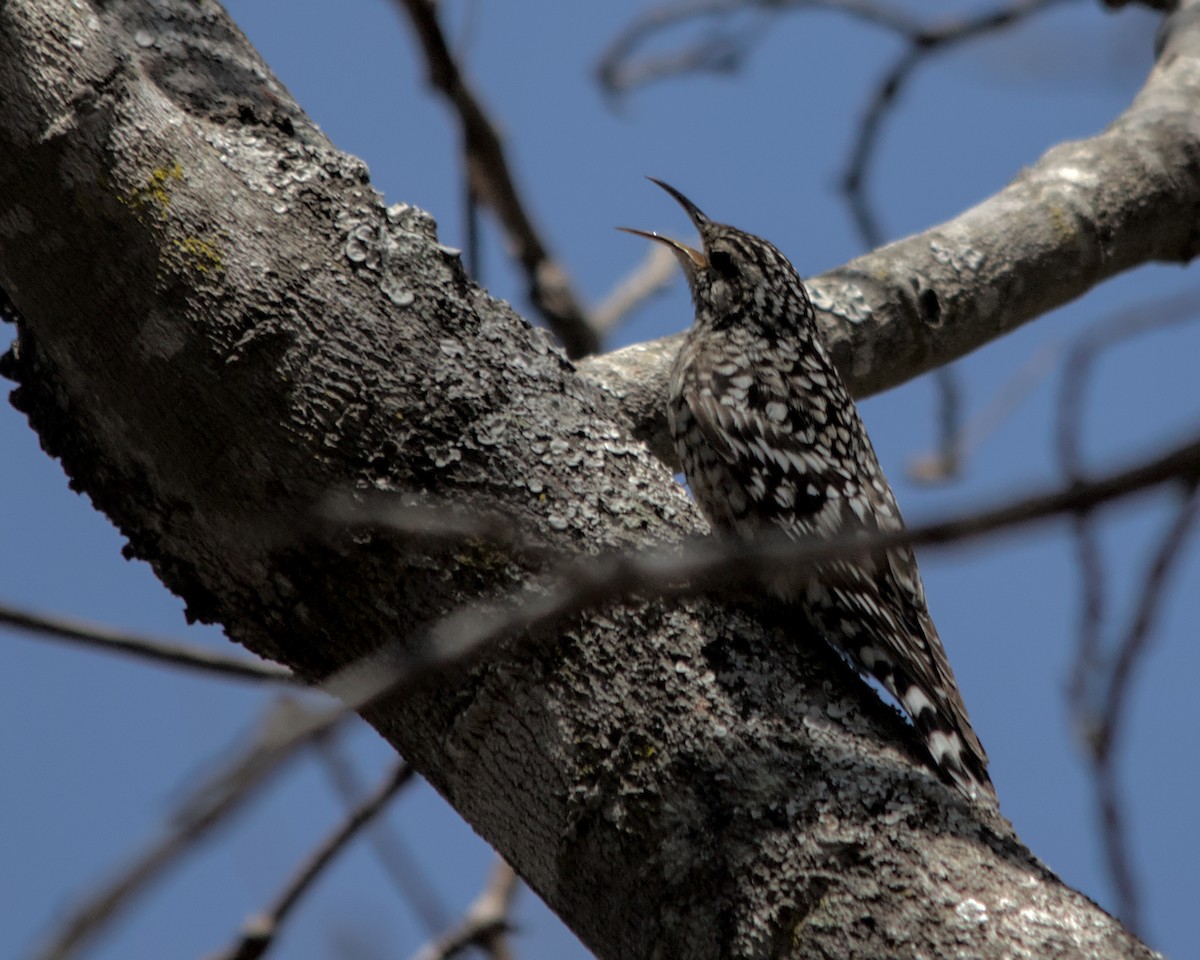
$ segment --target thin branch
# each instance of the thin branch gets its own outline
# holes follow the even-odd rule
[[[282,665],[252,661],[240,656],[232,656],[166,640],[114,630],[94,624],[64,617],[37,613],[0,603],[0,624],[54,639],[64,640],[99,649],[134,656],[155,662],[221,676],[226,679],[233,679],[282,683],[299,683],[292,672]]]
[[[639,16],[620,32],[598,61],[597,74],[603,89],[612,96],[622,95],[640,86],[666,78],[697,72],[727,73],[741,68],[762,32],[710,30],[700,38],[674,52],[636,57],[636,53],[658,35],[689,24],[715,20],[718,24],[756,13],[765,19],[793,12],[820,10],[841,13],[905,39],[909,48],[886,75],[897,88],[925,53],[1005,28],[1047,6],[1064,0],[1022,0],[973,15],[951,17],[930,25],[894,6],[869,0],[686,0],[654,7]],[[879,88],[889,100],[894,94],[885,81]]]
[[[426,946],[415,956],[414,960],[448,960],[474,945],[486,951],[496,960],[512,960],[506,937],[512,928],[510,917],[511,907],[520,883],[513,868],[499,858],[493,867],[488,883],[469,907],[461,923],[442,937]]]
[[[1147,649],[1168,583],[1169,578],[1200,513],[1200,498],[1194,485],[1180,506],[1176,517],[1161,542],[1158,550],[1148,568],[1137,608],[1118,650],[1111,672],[1103,713],[1104,723],[1102,734],[1097,740],[1097,750],[1104,757],[1114,752],[1119,735],[1123,732],[1125,712],[1134,674]]]
[[[563,560],[563,554],[526,536],[511,518],[492,511],[467,510],[457,503],[435,500],[422,495],[381,491],[338,492],[326,498],[317,508],[318,516],[327,522],[363,526],[378,526],[406,539],[427,544],[456,546],[468,541],[477,540],[502,548],[511,555],[535,562]]]
[[[1055,361],[1061,352],[1060,345],[1048,342],[1034,352],[997,390],[979,414],[959,426],[955,420],[943,420],[940,424],[941,435],[937,450],[913,458],[907,470],[910,479],[922,483],[938,483],[952,478],[957,470],[984,441],[1002,425],[1038,384],[1042,382],[1055,368]]]
[[[865,188],[870,166],[877,152],[883,123],[897,102],[912,74],[933,53],[946,51],[957,45],[1012,25],[1065,0],[1020,0],[1011,4],[970,16],[956,17],[931,26],[910,22],[903,29],[893,27],[909,44],[879,81],[865,111],[841,179],[841,188],[849,200],[856,224],[863,235],[874,239],[868,246],[877,246],[883,233],[868,204]]]
[[[114,879],[91,894],[66,915],[49,943],[35,955],[40,960],[62,960],[75,955],[133,905],[137,897],[220,825],[227,824],[274,776],[293,755],[291,751],[264,751],[264,746],[277,740],[283,731],[294,731],[309,721],[315,711],[289,698],[280,698],[266,715],[258,719],[255,734],[216,771],[186,797],[167,820],[161,836],[117,873]]]
[[[684,0],[654,7],[640,15],[618,34],[601,57],[596,68],[602,88],[610,95],[622,95],[637,87],[668,77],[695,72],[728,72],[738,69],[751,51],[756,34],[738,38],[711,31],[702,41],[675,53],[652,55],[634,59],[634,53],[658,34],[676,28],[685,23],[706,20],[727,20],[751,10],[772,15],[784,10],[812,9],[840,12],[905,36],[921,28],[919,22],[902,12],[869,0]]]
[[[1143,926],[1140,898],[1126,826],[1115,744],[1124,730],[1127,699],[1136,670],[1147,648],[1169,575],[1196,520],[1200,500],[1192,486],[1147,569],[1140,598],[1131,621],[1115,649],[1115,655],[1106,655],[1103,640],[1108,589],[1094,516],[1088,508],[1077,513],[1072,524],[1080,570],[1083,601],[1074,661],[1068,686],[1068,707],[1093,771],[1093,785],[1105,857],[1122,919],[1136,934]],[[1060,466],[1068,482],[1081,483],[1086,475],[1082,446],[1083,420],[1088,383],[1100,354],[1130,338],[1195,320],[1200,314],[1200,299],[1194,291],[1125,311],[1089,331],[1071,351],[1065,364],[1057,417],[1057,447]]]
[[[938,460],[942,477],[948,480],[958,477],[961,472],[964,450],[958,441],[963,433],[964,404],[961,380],[952,366],[937,368],[932,375],[935,390],[937,417]]]
[[[598,352],[601,338],[589,321],[563,267],[553,259],[527,211],[527,205],[519,193],[499,133],[461,71],[438,20],[436,5],[426,0],[394,0],[410,20],[426,58],[431,84],[455,106],[462,130],[464,157],[472,194],[490,207],[501,225],[517,259],[526,272],[532,302],[555,334],[561,339],[569,356],[575,358]]]
[[[1200,294],[1191,291],[1125,310],[1088,331],[1072,348],[1065,361],[1057,411],[1056,444],[1061,471],[1068,482],[1079,483],[1087,476],[1082,449],[1083,419],[1089,380],[1099,355],[1130,338],[1166,329],[1200,318]],[[1107,589],[1103,557],[1089,511],[1077,513],[1072,525],[1081,578],[1082,606],[1076,650],[1068,687],[1068,705],[1079,737],[1094,752],[1107,711],[1095,706],[1100,697],[1098,685],[1102,685],[1110,667],[1103,654],[1102,634],[1104,626]]]
[[[1066,476],[1073,479],[1084,475],[1085,471],[1081,450],[1081,440],[1088,383],[1098,355],[1129,339],[1200,320],[1200,291],[1193,290],[1155,300],[1139,302],[1136,306],[1123,310],[1087,331],[1071,349],[1064,364],[1062,385],[1060,389],[1057,423],[1057,448],[1060,464]]]
[[[1107,578],[1103,553],[1090,511],[1083,510],[1072,518],[1071,527],[1080,579],[1081,605],[1074,661],[1067,687],[1067,701],[1076,735],[1090,752],[1099,728],[1091,707],[1094,681],[1106,670],[1103,655],[1103,633],[1107,607]]]
[[[1062,0],[1022,0],[1016,3],[971,17],[952,20],[931,28],[910,24],[906,30],[909,46],[898,58],[880,81],[859,125],[857,135],[842,177],[842,190],[855,223],[867,249],[874,249],[883,242],[883,230],[867,195],[868,172],[878,149],[883,122],[896,104],[911,75],[931,54],[1012,24]],[[936,369],[934,379],[937,396],[940,450],[935,463],[940,469],[936,475],[942,480],[957,476],[961,470],[964,448],[959,439],[963,432],[962,391],[956,372],[949,366]]]
[[[319,876],[358,833],[378,815],[414,775],[413,768],[401,761],[372,795],[366,798],[346,819],[310,856],[299,868],[280,893],[275,903],[266,912],[247,919],[241,938],[227,951],[212,955],[211,960],[256,960],[266,954],[292,910]]]
[[[664,290],[677,275],[678,266],[672,253],[667,247],[659,244],[647,244],[648,250],[641,264],[629,275],[599,304],[592,310],[592,324],[601,335],[611,332],[624,317],[644,301]]]
[[[1176,8],[1178,4],[1178,0],[1102,0],[1105,6],[1111,9],[1118,9],[1124,6],[1131,5],[1143,6],[1150,10],[1159,11],[1170,11]]]
[[[406,904],[412,908],[428,936],[432,936],[447,926],[449,914],[440,901],[432,884],[423,876],[419,866],[396,831],[387,829],[387,823],[380,821],[371,825],[367,833],[377,859]],[[335,788],[348,808],[356,806],[362,793],[355,771],[332,735],[315,741],[314,748]]]
[[[1164,536],[1148,568],[1139,603],[1109,673],[1109,684],[1100,715],[1100,727],[1092,740],[1095,787],[1109,875],[1116,891],[1119,915],[1128,928],[1140,938],[1144,931],[1139,889],[1130,851],[1116,760],[1116,742],[1125,727],[1126,704],[1136,669],[1144,658],[1166,591],[1169,578],[1182,554],[1182,548],[1200,516],[1200,495],[1194,485],[1180,506],[1175,519]]]
[[[754,543],[705,540],[674,549],[586,558],[571,564],[556,583],[539,591],[528,590],[505,606],[485,609],[475,605],[458,610],[431,627],[415,654],[392,646],[335,674],[322,688],[343,702],[336,708],[311,711],[266,725],[249,749],[242,752],[220,775],[211,779],[175,816],[173,832],[124,872],[119,880],[75,911],[51,946],[39,957],[64,958],[95,933],[186,848],[246,798],[302,744],[321,736],[334,724],[387,694],[402,695],[407,687],[436,671],[468,662],[504,638],[521,636],[532,639],[588,608],[634,596],[689,596],[720,587],[750,585],[784,568],[795,569],[899,545],[942,545],[1083,510],[1181,479],[1193,485],[1200,476],[1200,439],[1192,439],[1159,457],[1099,479],[1082,482],[990,509],[871,538],[849,537],[801,543],[768,538]]]
[[[468,175],[465,179],[463,190],[464,216],[464,263],[469,274],[479,282],[483,282],[483,267],[480,230],[479,199]]]

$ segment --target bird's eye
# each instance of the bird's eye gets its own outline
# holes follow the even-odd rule
[[[720,275],[727,279],[731,279],[737,275],[737,267],[731,254],[726,251],[718,250],[712,252],[709,256],[709,262],[712,269]]]

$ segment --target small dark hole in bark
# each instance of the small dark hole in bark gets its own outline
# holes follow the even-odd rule
[[[934,327],[941,326],[941,305],[936,291],[928,287],[919,294],[919,301],[924,320],[929,326]]]

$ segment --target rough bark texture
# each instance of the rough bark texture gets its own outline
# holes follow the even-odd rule
[[[329,536],[309,519],[311,504],[333,489],[382,486],[499,508],[552,546],[584,551],[681,539],[701,525],[665,466],[625,429],[629,416],[614,396],[581,377],[541,333],[469,282],[455,253],[437,245],[433,219],[413,207],[383,207],[360,162],[336,151],[305,117],[214,3],[8,0],[0,10],[0,282],[20,312],[17,344],[3,366],[44,445],[198,619],[219,622],[244,645],[316,679],[461,604],[505,593],[530,573],[499,550],[476,543],[437,552],[378,536]],[[373,710],[369,719],[522,874],[600,957],[1144,957],[1152,954],[1033,859],[999,817],[969,808],[918,762],[906,727],[817,645],[750,606],[716,601],[642,602],[596,612],[535,643],[492,652],[482,663]],[[954,270],[956,293],[940,293],[943,320],[971,313],[1000,328],[991,253],[975,265],[920,257],[905,242],[884,252],[898,280],[871,286],[872,312],[908,277],[923,274],[934,289]],[[1138,258],[1120,245],[1126,218],[1107,223],[1099,242],[1070,196],[1063,201],[1065,248],[1002,289],[1037,286],[1052,264],[1091,257],[1073,292]],[[1142,257],[1186,255],[1174,222],[1195,220],[1177,194],[1160,230],[1172,239],[1144,245]],[[1195,184],[1194,167],[1154,168],[1146,145],[1141,176]],[[1169,50],[1158,72],[1197,75],[1197,59]],[[1005,307],[1004,318],[1043,309],[1054,298],[1026,293],[1026,308]],[[957,334],[935,353],[942,359],[968,348]],[[950,250],[983,243],[963,233]],[[1020,197],[1002,201],[1016,219]]]

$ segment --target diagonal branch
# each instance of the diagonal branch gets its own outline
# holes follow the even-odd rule
[[[663,290],[676,278],[678,266],[669,249],[659,244],[650,244],[642,263],[616,286],[606,298],[594,307],[593,314],[593,325],[602,334],[606,334],[615,328],[621,320],[638,305]]]
[[[456,927],[426,946],[416,955],[415,960],[449,960],[473,946],[477,946],[489,953],[494,960],[508,960],[512,957],[505,938],[512,926],[510,915],[513,901],[521,883],[510,865],[498,858],[486,885],[469,907],[462,921]]]
[[[898,20],[888,25],[906,40],[908,45],[878,82],[861,121],[841,179],[841,188],[848,200],[860,233],[872,248],[882,242],[884,234],[866,196],[866,186],[870,165],[877,152],[884,121],[898,102],[912,74],[936,53],[946,52],[959,45],[1011,26],[1066,0],[1017,0],[1013,3],[977,13],[953,17],[932,25]]]
[[[1137,934],[1145,930],[1140,897],[1130,850],[1130,834],[1126,824],[1117,763],[1117,739],[1125,731],[1127,698],[1137,669],[1144,660],[1171,576],[1179,561],[1185,544],[1200,518],[1200,493],[1195,485],[1186,493],[1173,521],[1164,535],[1148,566],[1138,604],[1128,628],[1118,645],[1115,657],[1108,671],[1108,683],[1100,709],[1101,722],[1090,744],[1096,799],[1109,875],[1115,888],[1121,919]]]
[[[290,683],[298,682],[293,673],[282,665],[251,661],[241,656],[231,656],[176,642],[119,631],[61,616],[41,614],[0,603],[0,624],[55,639],[68,641],[95,648],[134,656],[151,661],[208,673],[229,679]]]
[[[388,829],[384,822],[373,824],[368,832],[377,860],[406,904],[410,907],[428,934],[432,935],[447,925],[448,913],[432,884],[428,880],[398,833]],[[362,791],[353,767],[334,737],[330,736],[314,741],[314,749],[335,787],[348,809],[359,804]]]
[[[289,699],[281,699],[262,717],[248,742],[238,748],[216,771],[185,796],[153,842],[118,871],[115,877],[88,895],[59,922],[48,943],[35,955],[40,960],[63,960],[76,955],[122,915],[151,885],[219,827],[228,824],[275,776],[293,756],[293,751],[272,751],[263,749],[284,730],[293,730],[305,723],[297,718],[310,716],[314,712]]]
[[[431,84],[449,100],[457,112],[462,131],[464,153],[472,194],[492,208],[528,278],[531,302],[562,341],[569,357],[582,357],[599,351],[601,337],[589,320],[564,268],[552,257],[528,214],[528,203],[520,196],[500,135],[458,66],[439,22],[436,5],[428,0],[396,0],[398,6],[407,14],[426,57]]]
[[[954,18],[935,26],[927,27],[913,23],[895,28],[908,39],[908,46],[880,80],[858,126],[857,134],[841,180],[841,188],[866,249],[875,248],[883,242],[885,234],[868,196],[867,183],[870,167],[878,150],[884,121],[897,104],[911,75],[936,53],[1012,25],[1062,0],[1019,0],[1015,3],[977,14]],[[938,409],[939,451],[937,458],[927,461],[926,479],[933,477],[941,481],[957,476],[961,469],[965,447],[959,441],[963,432],[962,389],[957,373],[949,365],[932,371]]]
[[[80,907],[42,958],[65,958],[103,926],[162,869],[248,797],[303,744],[319,739],[335,724],[387,696],[401,695],[446,669],[472,661],[504,639],[519,635],[532,639],[585,610],[636,595],[669,595],[679,597],[752,584],[775,575],[780,568],[796,569],[899,545],[945,545],[1102,505],[1181,479],[1192,485],[1200,478],[1200,440],[1191,440],[1155,458],[1102,478],[1078,483],[1001,506],[870,538],[850,536],[826,541],[761,540],[753,543],[698,541],[682,549],[581,559],[566,570],[555,587],[523,594],[506,607],[482,608],[472,603],[431,628],[422,656],[412,656],[396,646],[343,669],[322,687],[342,702],[339,706],[277,717],[265,725],[252,744],[190,798],[177,815],[178,828],[126,870],[118,881]],[[473,529],[460,514],[447,517],[451,535],[496,533],[505,543],[512,533],[490,518]],[[382,513],[377,503],[367,505],[365,518],[375,523],[393,516],[401,529],[413,528],[402,512]],[[417,526],[426,534],[434,527],[433,515],[418,506]],[[1153,567],[1157,571],[1166,567],[1173,554]],[[1148,624],[1149,616],[1138,616],[1136,625]]]
[[[1082,610],[1067,695],[1071,717],[1092,770],[1093,788],[1109,876],[1116,894],[1121,918],[1135,931],[1144,929],[1140,898],[1130,850],[1115,745],[1124,732],[1126,699],[1137,667],[1144,655],[1171,571],[1196,520],[1199,497],[1192,486],[1149,564],[1133,619],[1112,652],[1106,651],[1103,638],[1109,589],[1095,516],[1090,509],[1080,510],[1071,521],[1081,578]],[[1060,391],[1056,426],[1058,458],[1066,480],[1078,484],[1087,474],[1081,443],[1088,383],[1099,355],[1129,338],[1196,320],[1200,303],[1195,292],[1188,292],[1122,312],[1089,330],[1068,354]]]
[[[315,849],[281,891],[276,900],[267,910],[247,920],[240,939],[226,951],[211,956],[210,960],[257,960],[269,951],[289,915],[314,882],[336,857],[390,802],[413,777],[413,769],[401,761],[371,795],[364,799],[326,840]]]
[[[712,31],[699,41],[676,52],[635,57],[636,50],[654,39],[655,35],[694,21],[724,21],[743,14],[758,12],[768,16],[787,10],[824,10],[842,13],[893,32],[906,35],[920,29],[920,22],[904,12],[871,0],[679,0],[650,8],[627,25],[610,44],[598,62],[597,73],[603,89],[612,96],[623,95],[640,86],[666,78],[693,72],[729,72],[741,68],[759,34],[754,31],[739,35]]]

